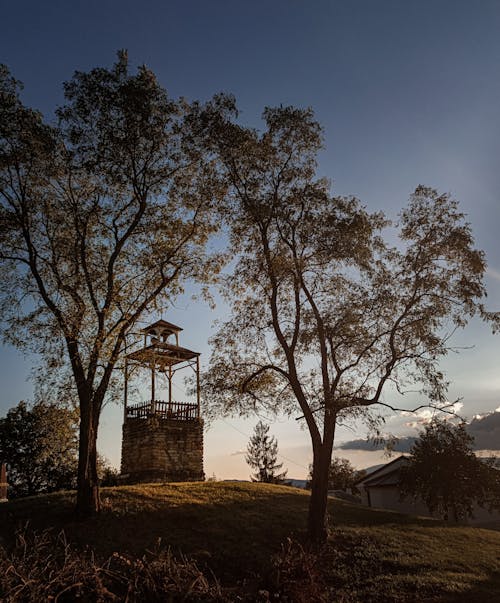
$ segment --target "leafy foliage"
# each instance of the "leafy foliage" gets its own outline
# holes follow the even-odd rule
[[[106,460],[99,457],[98,466],[99,471],[100,485],[104,487],[118,486],[120,483],[119,475],[120,477],[120,472],[109,464]]]
[[[0,70],[0,308],[6,338],[13,344],[42,354],[52,375],[68,368],[74,396],[80,405],[79,497],[78,506],[82,514],[99,510],[96,442],[100,415],[105,398],[111,396],[118,376],[117,363],[126,348],[126,335],[140,318],[157,307],[170,304],[189,279],[209,282],[219,267],[219,257],[206,255],[205,245],[218,226],[212,207],[220,189],[211,164],[204,156],[188,119],[193,110],[187,103],[170,99],[151,71],[144,66],[134,74],[129,73],[127,55],[122,51],[112,69],[96,68],[87,73],[78,72],[64,86],[66,104],[58,109],[58,126],[47,125],[39,113],[21,104],[17,83],[3,66]]]
[[[78,414],[74,411],[51,404],[38,403],[30,407],[24,402],[20,402],[17,406],[10,409],[4,418],[0,418],[0,459],[7,463],[8,471],[9,497],[31,496],[35,494],[73,488],[76,484],[78,453],[78,440],[77,436]]]
[[[408,464],[401,469],[401,492],[403,497],[411,497],[423,500],[430,511],[447,520],[457,521],[473,516],[474,504],[490,509],[495,508],[500,509],[500,471],[494,467],[493,461],[477,458],[472,449],[473,438],[466,433],[465,424],[454,425],[449,422],[433,420],[425,428],[411,450],[411,455],[408,459]]]
[[[375,426],[382,406],[389,406],[383,396],[389,386],[401,394],[409,389],[421,391],[424,404],[440,408],[447,405],[447,381],[438,364],[450,347],[449,335],[475,315],[494,320],[499,316],[487,313],[482,303],[485,292],[482,280],[485,268],[484,254],[475,248],[471,230],[455,200],[428,187],[418,185],[398,220],[390,238],[399,232],[399,243],[395,248],[382,236],[389,222],[382,213],[368,213],[356,198],[332,196],[328,182],[315,176],[316,158],[322,144],[321,130],[311,111],[291,107],[267,108],[262,115],[266,126],[262,132],[242,126],[236,120],[237,112],[232,99],[223,96],[202,114],[210,136],[206,143],[221,162],[223,173],[230,186],[225,213],[230,228],[232,250],[236,258],[233,274],[226,279],[223,291],[233,311],[214,338],[211,364],[205,380],[212,410],[227,414],[259,411],[297,413],[306,424],[312,440],[314,470],[310,514],[310,531],[312,539],[326,539],[326,492],[336,424],[360,417]]]
[[[348,459],[337,457],[333,457],[331,461],[328,476],[328,490],[340,490],[352,492],[355,488],[355,482],[363,477],[365,470],[356,470]],[[310,465],[309,479],[307,485],[309,489],[311,486],[313,475],[313,465]]]
[[[254,433],[251,437],[247,447],[246,461],[256,472],[252,477],[252,481],[278,484],[283,482],[286,476],[287,472],[278,473],[284,464],[277,464],[278,446],[276,438],[269,435],[269,426],[260,421],[254,428]]]

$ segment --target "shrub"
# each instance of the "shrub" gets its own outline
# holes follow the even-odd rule
[[[100,602],[124,601],[131,603],[142,601],[154,602],[177,601],[223,602],[227,601],[216,579],[212,576],[208,577],[199,569],[194,561],[182,556],[177,558],[169,551],[158,548],[141,559],[116,553],[104,563],[99,563],[91,550],[77,551],[66,540],[64,532],[55,535],[48,530],[39,534],[30,534],[25,530],[17,534],[15,545],[10,553],[0,546],[0,600],[6,603],[22,603],[48,601],[71,602],[77,599],[83,602]]]

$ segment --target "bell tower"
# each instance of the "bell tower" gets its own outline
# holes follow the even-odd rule
[[[199,358],[200,354],[179,345],[179,334],[183,329],[162,319],[143,329],[144,339],[142,347],[128,354],[125,359],[124,392],[124,412],[121,469],[122,478],[129,483],[160,481],[198,481],[204,479],[203,464],[203,422],[200,416],[200,377]],[[175,374],[184,369],[192,369],[196,376],[196,402],[174,400],[172,388]],[[150,397],[144,402],[129,404],[129,380],[132,369],[136,371],[148,371],[150,376]],[[166,391],[161,391],[161,376],[166,379]]]

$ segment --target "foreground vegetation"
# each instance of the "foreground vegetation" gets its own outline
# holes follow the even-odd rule
[[[0,535],[4,545],[0,560],[0,600],[17,601],[72,600],[105,601],[162,601],[169,600],[214,601],[388,601],[486,601],[500,598],[500,532],[468,527],[451,527],[440,522],[358,507],[339,500],[330,500],[330,510],[336,525],[328,544],[320,550],[308,550],[303,542],[309,493],[287,487],[264,484],[220,483],[154,484],[102,489],[104,512],[99,516],[79,523],[73,519],[74,495],[66,492],[17,500],[0,506]]]

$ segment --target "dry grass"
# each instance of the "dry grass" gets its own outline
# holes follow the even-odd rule
[[[102,489],[103,511],[100,516],[83,522],[77,522],[73,516],[73,494],[61,493],[18,500],[3,506],[0,511],[5,518],[6,511],[10,516],[10,532],[0,527],[0,531],[12,542],[13,531],[29,520],[31,527],[40,530],[49,527],[59,530],[64,529],[69,539],[79,547],[91,546],[100,557],[107,557],[116,551],[140,556],[160,539],[175,552],[187,554],[208,565],[223,578],[248,578],[257,575],[268,562],[270,554],[279,550],[280,545],[290,533],[299,534],[305,530],[308,494],[292,488],[259,484],[231,483],[208,483],[154,484]]]
[[[436,521],[368,509],[334,499],[330,509],[336,528],[327,547],[318,552],[308,550],[303,543],[309,493],[286,487],[260,484],[220,483],[156,484],[103,489],[104,510],[101,516],[81,523],[75,521],[72,514],[73,496],[69,492],[11,502],[0,507],[0,536],[12,547],[14,529],[29,519],[32,529],[64,529],[74,555],[88,555],[94,550],[94,564],[105,571],[126,558],[133,565],[154,549],[159,570],[149,582],[159,585],[168,555],[182,566],[192,578],[196,575],[212,597],[223,595],[209,589],[220,588],[211,573],[216,575],[223,587],[224,596],[234,601],[243,596],[266,601],[266,590],[271,600],[287,601],[378,602],[403,601],[478,602],[500,600],[500,532],[468,527],[451,527]],[[154,548],[159,538],[161,542],[160,550]],[[120,584],[132,579],[129,574]]]
[[[209,579],[193,561],[183,557],[175,558],[169,549],[149,552],[140,559],[116,553],[103,563],[99,563],[92,551],[77,551],[67,542],[64,532],[55,535],[48,530],[40,534],[21,532],[17,534],[16,543],[10,552],[0,549],[0,599],[6,603],[57,601],[62,603],[75,601],[114,602],[125,601],[129,603],[144,601],[152,602],[170,600],[223,602],[228,600],[223,594],[219,584],[212,575]]]
[[[336,529],[328,543],[320,550],[311,550],[296,541],[289,541],[275,559],[276,571],[269,587],[270,592],[277,593],[278,600],[299,603],[313,601],[324,603],[388,603],[441,602],[486,603],[500,600],[500,541],[480,531],[469,533],[463,529],[439,529],[430,534],[424,532],[430,528],[402,531],[391,526],[382,534],[373,533],[370,529]],[[464,548],[464,538],[468,542]]]

